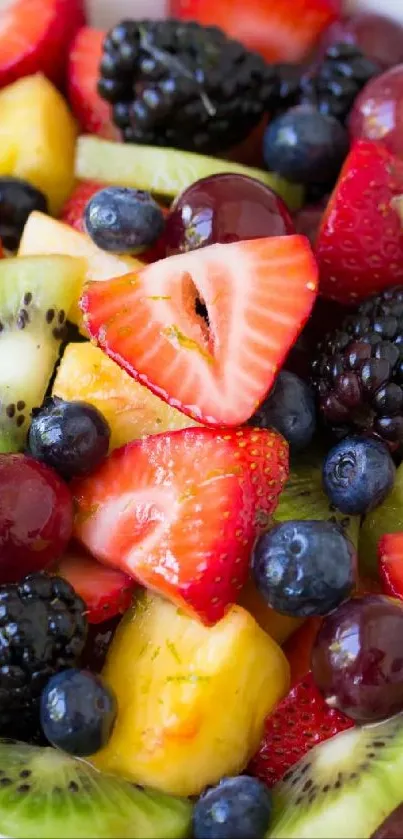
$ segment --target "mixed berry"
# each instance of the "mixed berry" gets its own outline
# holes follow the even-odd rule
[[[124,19],[103,33],[86,24],[82,0],[13,0],[0,15],[0,790],[0,836],[126,839],[392,839],[403,833],[403,151],[403,26],[376,14],[346,14],[337,0],[250,0],[247,8],[230,0],[172,0],[166,20]]]

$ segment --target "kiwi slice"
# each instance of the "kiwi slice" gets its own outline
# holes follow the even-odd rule
[[[291,519],[314,520],[326,520],[338,522],[355,547],[357,547],[360,521],[358,517],[344,515],[331,505],[322,487],[322,458],[320,452],[313,449],[303,453],[291,463],[290,476],[282,493],[275,514],[276,521],[286,521]]]
[[[267,836],[277,839],[368,839],[385,819],[402,800],[403,750],[403,713],[384,722],[362,728],[356,727],[341,734],[312,749],[284,778],[274,789],[274,818]]]
[[[66,256],[31,256],[0,260],[0,452],[15,451],[23,448],[30,422],[32,409],[41,405],[59,353],[60,344],[64,337],[66,318],[70,309],[80,294],[86,267],[84,260]]]
[[[0,745],[0,833],[2,837],[17,837],[21,839],[55,839],[116,839],[181,839],[189,835],[192,809],[188,800],[175,798],[166,794],[137,787],[122,779],[101,773],[84,761],[76,759],[52,748],[30,746],[26,744],[1,740]]]
[[[360,570],[368,575],[376,577],[378,572],[377,557],[377,548],[379,540],[384,534],[397,532],[403,530],[403,464],[397,469],[394,487],[382,505],[371,512],[365,517],[359,539],[359,556]]]
[[[163,196],[173,198],[197,180],[217,174],[226,173],[240,174],[255,178],[278,193],[292,210],[298,210],[303,203],[304,193],[302,186],[290,183],[277,174],[245,166],[229,161],[217,159],[175,149],[111,142],[91,136],[78,137],[75,168],[76,178],[84,180],[92,180],[145,190]]]

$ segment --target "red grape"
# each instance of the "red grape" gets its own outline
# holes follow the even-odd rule
[[[18,454],[0,454],[0,583],[18,582],[27,574],[43,569],[62,554],[71,536],[73,523],[73,507],[71,495],[66,485],[53,469],[28,457]]]
[[[378,14],[372,13],[359,12],[334,22],[325,30],[320,40],[318,49],[320,55],[331,45],[340,42],[355,44],[369,58],[375,61],[384,69],[391,67],[403,61],[403,27],[397,22]]]
[[[165,236],[167,255],[175,254],[217,243],[226,243],[271,236],[280,236],[295,233],[293,222],[284,202],[270,189],[251,177],[235,174],[223,174],[209,177],[195,182],[175,200],[166,219]]]
[[[400,839],[403,835],[403,804],[400,804],[382,823],[372,835],[370,839]]]
[[[403,158],[403,63],[370,81],[357,98],[351,113],[349,127],[352,138],[365,138],[373,140],[381,140],[393,154]]]
[[[368,723],[390,716],[403,709],[403,655],[402,648],[403,626],[403,603],[381,595],[368,595],[347,601],[325,618],[318,633],[312,652],[312,673],[318,687],[331,707],[335,707],[359,723]]]

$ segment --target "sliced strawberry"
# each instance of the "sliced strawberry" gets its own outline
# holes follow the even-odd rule
[[[102,50],[102,44],[106,33],[89,27],[83,27],[79,31],[71,47],[67,71],[68,79],[68,96],[71,107],[80,125],[83,132],[97,134],[107,139],[116,140],[120,138],[119,132],[112,122],[111,109],[108,103],[100,97],[97,91],[97,83]]]
[[[310,672],[302,680],[295,685],[270,716],[266,720],[264,733],[260,746],[249,767],[249,773],[263,780],[270,788],[314,746],[353,726],[353,722],[339,711],[329,708],[316,686]]]
[[[251,0],[247,3],[241,0],[171,0],[170,8],[173,16],[198,21],[204,24],[220,26],[233,37],[242,41],[251,49],[259,51],[267,60],[284,62],[301,60],[314,45],[323,29],[337,18],[337,5],[335,0],[292,0]]]
[[[88,202],[93,195],[105,186],[103,183],[91,181],[86,181],[78,183],[70,196],[64,205],[60,214],[60,218],[64,223],[68,224],[80,232],[84,231],[84,214],[85,208]]]
[[[91,477],[74,483],[72,487],[77,506],[75,534],[88,550],[101,561],[121,569],[144,585],[161,593],[210,624],[220,620],[229,604],[236,602],[247,577],[250,553],[260,525],[264,525],[274,510],[288,472],[287,444],[276,432],[252,428],[224,431],[198,427],[148,437],[116,450]]]
[[[130,374],[170,404],[196,419],[211,425],[240,425],[249,419],[270,388],[285,357],[308,317],[315,298],[317,278],[316,266],[308,241],[302,236],[288,236],[212,246],[162,260],[146,267],[138,273],[100,283],[91,283],[85,288],[81,303],[89,333],[105,351]],[[202,299],[208,311],[208,323],[196,313],[196,299]]]
[[[403,600],[403,531],[390,534],[385,534],[380,540],[378,546],[378,555],[379,573],[381,580],[383,593]]]
[[[97,624],[123,613],[128,609],[132,601],[135,584],[132,579],[121,571],[101,564],[81,549],[73,547],[52,569],[52,573],[58,574],[69,582],[84,601],[87,607],[87,620],[92,624]]]
[[[319,265],[320,279],[320,293],[331,299],[347,305],[358,301],[389,286],[403,282],[403,223],[399,215],[396,199],[403,194],[403,161],[393,157],[381,144],[368,141],[357,141],[344,163],[339,179],[323,217],[317,238],[315,251]]]
[[[0,87],[4,87],[21,77],[41,72],[57,84],[61,84],[64,78],[69,46],[76,32],[84,23],[83,0],[13,0],[0,14]]]

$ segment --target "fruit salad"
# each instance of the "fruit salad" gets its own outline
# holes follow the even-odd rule
[[[0,20],[0,836],[15,839],[392,839],[403,834],[403,25],[374,11],[352,10],[331,0],[249,0],[169,0],[166,17],[139,17],[135,0],[123,17],[116,8],[111,28],[95,28],[81,0],[9,0]]]

